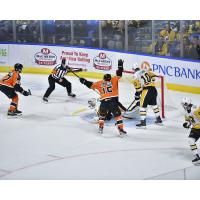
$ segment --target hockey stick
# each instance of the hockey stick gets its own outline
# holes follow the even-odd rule
[[[124,111],[128,110],[118,101],[118,106]]]
[[[81,77],[77,75],[74,71],[68,71],[70,72],[74,74],[74,75],[80,79]]]
[[[70,114],[70,115],[75,116],[76,116],[85,111],[87,111],[87,108],[82,108],[80,109],[75,111]]]
[[[129,106],[127,109],[127,112],[135,102],[136,100],[134,98],[134,100]]]
[[[69,72],[71,72],[77,77],[80,79],[81,77],[76,74],[75,72],[71,71]],[[96,93],[100,95],[100,93],[96,90],[94,90]]]

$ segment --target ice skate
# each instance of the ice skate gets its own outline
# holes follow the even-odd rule
[[[43,101],[46,102],[48,102],[48,98],[47,97],[43,97]]]
[[[98,134],[99,132],[99,134],[103,134],[103,126],[99,126]]]
[[[156,119],[155,124],[162,125],[162,120],[160,116],[156,117]]]
[[[15,112],[13,113],[15,113],[19,116],[22,115],[22,111],[20,111],[17,109],[13,111]]]
[[[195,165],[200,165],[200,158],[198,154],[197,154],[195,159],[192,160],[192,163]]]
[[[18,114],[14,111],[9,110],[7,113],[8,118],[14,118],[22,115],[23,114]]]
[[[146,128],[146,120],[141,120],[139,124],[136,124],[136,127],[139,128]]]
[[[121,128],[118,128],[119,132],[119,136],[122,137],[127,136],[127,132]]]
[[[76,97],[76,95],[72,93],[68,93],[68,96],[72,97]]]

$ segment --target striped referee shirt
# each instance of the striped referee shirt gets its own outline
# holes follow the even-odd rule
[[[69,70],[68,68],[65,68],[61,65],[57,65],[52,71],[51,76],[54,78],[58,80],[64,77],[66,73],[67,74]]]

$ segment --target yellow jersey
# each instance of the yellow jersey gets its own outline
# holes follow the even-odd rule
[[[192,128],[196,129],[200,129],[200,107],[197,108],[197,107],[193,105],[191,109],[191,112],[185,111],[185,120],[191,123],[192,124]]]
[[[148,87],[151,86],[155,87],[155,78],[156,76],[154,72],[153,71],[141,70],[139,71],[138,71],[134,74],[134,78],[133,83],[136,90],[137,91],[139,92]]]

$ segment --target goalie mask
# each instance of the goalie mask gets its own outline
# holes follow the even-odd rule
[[[138,63],[134,63],[133,66],[133,68],[132,68],[134,72],[141,70],[140,69]]]
[[[96,100],[97,99],[93,98],[89,100],[88,99],[89,108],[93,109],[94,107],[95,109],[96,104]]]
[[[184,97],[181,102],[182,105],[185,110],[190,110],[190,109],[192,106],[191,99],[187,98],[189,97]]]

